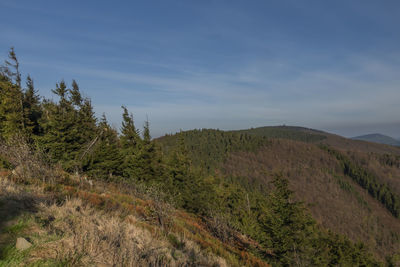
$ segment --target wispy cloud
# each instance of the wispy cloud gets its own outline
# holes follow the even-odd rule
[[[140,121],[148,114],[156,132],[161,133],[184,128],[204,127],[227,128],[242,128],[272,124],[294,124],[320,128],[336,125],[397,124],[400,111],[400,77],[400,51],[394,45],[399,39],[390,32],[398,20],[391,10],[389,19],[382,11],[376,16],[376,10],[367,5],[348,4],[346,9],[337,4],[305,6],[300,4],[274,6],[268,3],[233,3],[228,6],[217,3],[210,5],[202,3],[170,2],[158,6],[133,4],[128,8],[100,3],[95,7],[83,2],[78,10],[74,4],[58,8],[56,4],[38,4],[38,12],[31,12],[37,4],[2,1],[0,5],[9,11],[0,20],[3,27],[0,48],[6,50],[13,44],[20,53],[23,71],[32,74],[39,89],[47,96],[58,79],[77,79],[86,94],[91,97],[98,113],[105,111],[114,123],[120,123],[120,104],[128,105]],[[17,23],[9,23],[13,11],[17,17]],[[364,14],[368,16],[368,20],[361,19]]]

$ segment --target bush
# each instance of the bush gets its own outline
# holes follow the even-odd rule
[[[12,178],[21,182],[30,182],[41,179],[44,182],[54,183],[56,179],[62,176],[62,172],[51,166],[45,158],[44,154],[37,150],[33,149],[24,137],[16,135],[7,141],[2,141],[0,144],[0,156],[12,169]]]

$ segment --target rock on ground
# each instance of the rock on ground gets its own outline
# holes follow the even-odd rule
[[[16,248],[19,250],[25,250],[31,247],[33,245],[24,238],[17,238],[16,244]]]

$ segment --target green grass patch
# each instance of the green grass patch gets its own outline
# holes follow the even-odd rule
[[[23,216],[21,219],[19,219],[17,223],[13,225],[6,227],[2,230],[5,233],[15,236],[22,232],[29,226],[31,222],[31,219],[32,218]]]
[[[20,266],[29,253],[30,249],[24,251],[20,251],[16,249],[14,245],[8,245],[1,251],[0,258],[0,267],[13,266]]]

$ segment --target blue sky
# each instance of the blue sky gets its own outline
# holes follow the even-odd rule
[[[400,138],[400,1],[392,1],[171,1],[16,1],[0,0],[0,57],[4,60],[10,47],[14,46],[21,62],[23,74],[31,74],[41,95],[51,98],[51,90],[57,81],[64,79],[69,83],[75,78],[85,95],[91,98],[97,114],[105,113],[115,127],[120,127],[121,105],[126,105],[134,115],[137,126],[141,126],[148,115],[153,136],[194,128],[238,129],[269,125],[298,125],[325,130],[347,136],[378,132]]]

